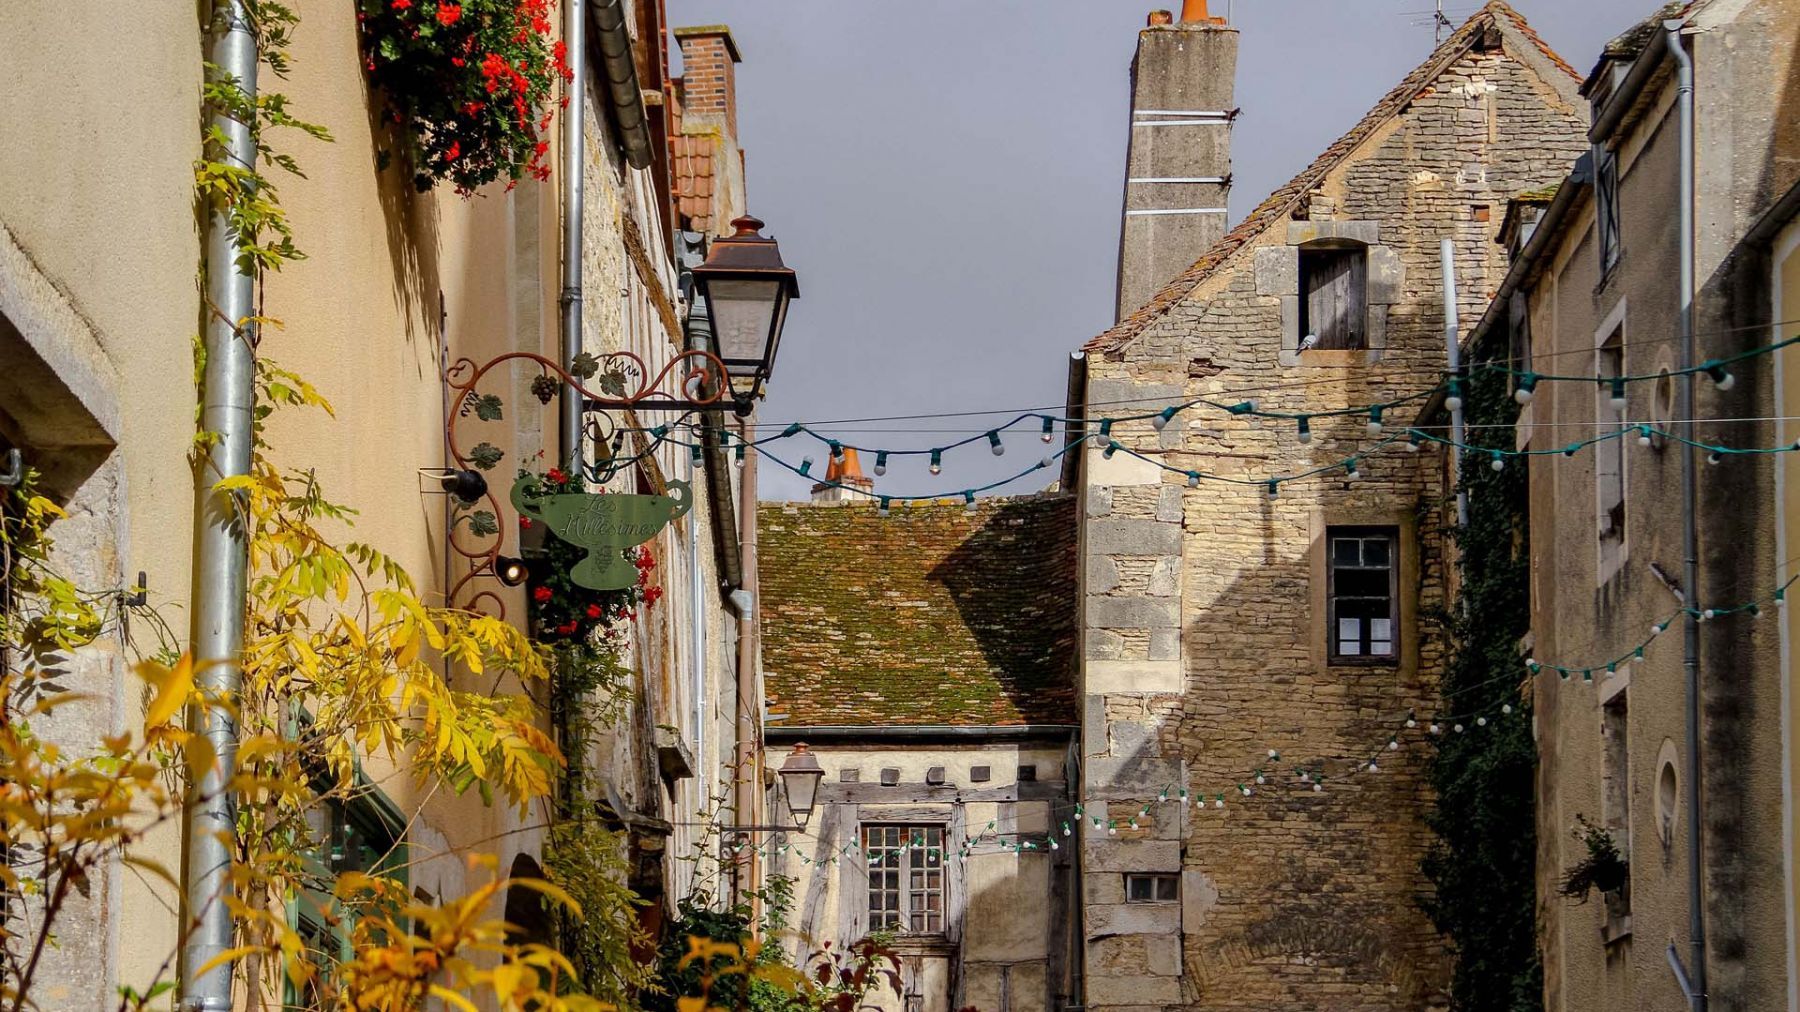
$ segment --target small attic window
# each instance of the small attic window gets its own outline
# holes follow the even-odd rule
[[[1350,246],[1304,247],[1299,250],[1301,351],[1315,349],[1358,350],[1367,348],[1366,313],[1366,249],[1360,245]]]

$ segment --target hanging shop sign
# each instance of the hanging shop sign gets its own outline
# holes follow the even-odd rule
[[[693,505],[690,484],[679,481],[668,481],[668,495],[651,495],[600,493],[562,493],[532,497],[525,494],[534,480],[524,476],[512,487],[511,500],[519,514],[544,524],[554,536],[589,552],[570,572],[570,577],[577,585],[594,590],[616,590],[631,587],[638,578],[637,568],[624,556],[625,550],[650,541],[669,523],[685,515]]]

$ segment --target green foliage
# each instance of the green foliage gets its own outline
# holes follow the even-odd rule
[[[1628,880],[1629,866],[1609,831],[1588,821],[1585,816],[1578,816],[1573,834],[1584,846],[1586,852],[1580,860],[1568,870],[1559,886],[1559,892],[1562,896],[1585,903],[1591,890],[1608,892],[1620,889]]]
[[[563,889],[579,905],[579,909],[562,908],[557,919],[558,947],[575,968],[575,976],[590,996],[618,1009],[635,1009],[638,995],[653,983],[652,967],[635,956],[651,942],[637,918],[642,901],[628,887],[626,844],[622,834],[606,831],[588,820],[561,821],[552,827],[543,852],[548,879]]]
[[[668,926],[657,956],[656,990],[643,996],[643,1012],[677,1012],[683,1008],[682,999],[705,999],[712,1006],[729,1009],[744,1008],[749,996],[750,975],[730,972],[738,954],[749,951],[755,941],[750,909],[742,904],[714,910],[709,895],[699,894],[680,900],[677,919]],[[691,939],[707,940],[722,947],[700,958],[689,958]]]
[[[488,442],[483,441],[470,450],[470,460],[479,468],[483,470],[492,470],[504,456],[504,451]]]
[[[1542,965],[1538,948],[1535,888],[1535,748],[1528,719],[1493,722],[1488,733],[1439,737],[1431,774],[1438,801],[1429,821],[1438,838],[1423,867],[1436,889],[1427,909],[1438,927],[1450,937],[1456,956],[1452,998],[1456,1012],[1536,1012],[1542,1008]],[[1457,534],[1462,582],[1450,622],[1456,645],[1444,676],[1443,695],[1447,713],[1466,713],[1511,704],[1529,709],[1519,689],[1525,672],[1519,644],[1529,627],[1526,466],[1520,463],[1495,472],[1481,454],[1464,454],[1461,479],[1469,497],[1469,526]],[[1483,447],[1512,448],[1516,413],[1503,374],[1476,370],[1465,395],[1469,442]]]

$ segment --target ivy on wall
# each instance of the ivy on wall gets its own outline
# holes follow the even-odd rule
[[[1455,958],[1451,1005],[1458,1012],[1537,1012],[1542,1009],[1543,972],[1537,937],[1535,882],[1535,748],[1529,719],[1497,723],[1489,734],[1438,737],[1431,773],[1437,801],[1428,821],[1437,837],[1423,867],[1436,889],[1427,911],[1452,944]],[[1441,686],[1447,713],[1475,712],[1508,703],[1528,708],[1510,672],[1524,672],[1520,643],[1529,628],[1527,466],[1494,470],[1485,455],[1464,454],[1460,478],[1469,500],[1469,526],[1451,533],[1459,549],[1460,586],[1450,620],[1455,646]],[[1517,411],[1504,373],[1476,369],[1464,400],[1469,443],[1488,448],[1513,449]]]

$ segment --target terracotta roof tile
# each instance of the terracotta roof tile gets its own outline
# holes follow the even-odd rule
[[[686,227],[694,231],[709,232],[712,225],[713,197],[715,193],[714,164],[720,137],[713,133],[679,134],[671,138],[673,187],[677,211],[686,221]]]
[[[1046,495],[984,500],[972,514],[959,504],[896,508],[884,519],[872,504],[819,505],[766,503],[759,509],[759,569],[764,667],[771,721],[779,714],[781,726],[994,726],[1071,723],[1074,719],[1073,673],[1076,637],[1076,521],[1072,496]]]
[[[1272,225],[1287,219],[1306,200],[1309,193],[1334,168],[1385,123],[1399,113],[1476,42],[1482,32],[1502,16],[1559,69],[1578,82],[1581,76],[1548,46],[1516,11],[1501,0],[1491,0],[1375,105],[1355,126],[1332,144],[1303,171],[1267,197],[1188,269],[1160,290],[1148,302],[1082,346],[1089,354],[1119,349],[1190,294],[1235,252]]]

